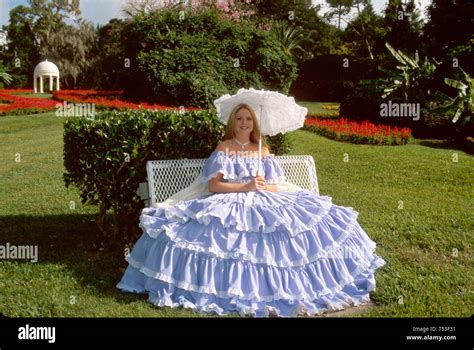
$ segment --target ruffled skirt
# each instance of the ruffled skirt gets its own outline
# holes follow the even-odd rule
[[[272,314],[279,316],[294,316],[303,313],[312,315],[358,305],[369,302],[369,292],[375,289],[374,271],[386,263],[375,254],[375,243],[370,239],[357,222],[358,213],[351,208],[333,205],[330,197],[316,196],[308,191],[292,192],[279,192],[257,191],[234,193],[216,194],[180,203],[172,208],[145,208],[141,216],[140,225],[144,232],[127,258],[129,265],[117,287],[124,291],[139,293],[148,293],[149,301],[158,306],[176,307],[181,306],[201,312],[214,312],[220,315],[237,312],[242,315],[265,316]]]

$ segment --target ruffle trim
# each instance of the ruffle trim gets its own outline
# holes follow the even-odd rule
[[[205,247],[203,241],[189,242],[182,238],[173,226],[164,225],[158,230],[145,230],[145,235],[154,240],[163,231],[166,235],[170,244],[182,249],[190,250],[198,253],[211,254],[220,259],[239,259],[253,263],[269,265],[280,267],[295,267],[304,265],[320,259],[343,256],[348,257],[355,257],[361,254],[359,246],[364,246],[373,253],[375,249],[375,243],[369,239],[364,241],[363,237],[367,235],[359,231],[359,226],[356,221],[358,212],[351,212],[349,216],[344,218],[343,223],[336,223],[332,217],[328,216],[330,223],[324,221],[290,241],[288,235],[280,232],[271,235],[266,235],[247,233],[242,233],[237,237],[233,237],[233,241],[239,243],[230,249],[221,247],[217,242],[222,241],[223,237],[214,237],[213,232],[209,232],[207,236],[208,240]],[[331,233],[325,232],[332,227],[336,228],[339,235],[334,239]],[[260,256],[254,251],[249,251],[249,247],[261,251],[260,255],[264,252],[266,256]],[[298,257],[290,257],[289,251],[298,253]],[[153,242],[147,241],[144,245],[153,244]],[[141,244],[137,244],[137,249],[142,249]],[[324,235],[326,242],[321,241]],[[317,252],[311,254],[310,249]],[[275,260],[275,256],[283,257]]]
[[[223,174],[223,179],[231,181],[241,181],[247,178],[256,176],[259,169],[259,160],[255,158],[241,157],[231,158],[227,156],[225,152],[221,151],[214,151],[205,163],[200,175],[200,180],[206,183],[213,178],[215,178],[219,173]],[[286,178],[281,168],[273,156],[267,155],[263,160],[261,169],[263,173],[262,176],[269,182],[274,183],[277,181],[284,181]]]
[[[220,315],[225,315],[236,312],[242,316],[265,317],[272,315],[279,317],[294,317],[302,315],[307,316],[319,315],[326,312],[332,312],[345,309],[349,307],[361,305],[370,301],[369,293],[367,292],[352,296],[342,290],[329,298],[323,298],[311,301],[301,300],[291,302],[279,300],[267,303],[242,300],[235,298],[224,299],[209,295],[190,292],[180,289],[168,284],[162,282],[157,285],[156,290],[150,291],[148,301],[158,307],[169,307],[173,308],[180,307],[202,313],[214,313]],[[117,286],[122,290],[129,291],[134,289],[124,283]]]
[[[175,269],[181,269],[180,273],[185,276],[200,281],[201,285],[188,281],[174,278],[166,273],[154,270],[136,261],[129,255],[125,258],[132,268],[150,279],[163,281],[183,290],[204,294],[211,294],[221,298],[228,298],[237,297],[242,300],[263,301],[268,302],[281,299],[288,300],[311,300],[318,299],[324,296],[331,295],[341,290],[347,285],[354,282],[357,276],[364,272],[373,274],[375,270],[385,264],[384,260],[374,254],[364,259],[360,259],[354,262],[355,268],[350,272],[346,261],[334,259],[331,263],[327,260],[319,260],[298,270],[277,268],[272,266],[254,265],[237,260],[232,262],[228,269],[234,277],[233,281],[227,281],[230,276],[224,274],[227,269],[212,256],[201,256],[181,250],[178,254],[171,256],[166,254],[160,257],[160,263],[164,264],[164,259],[169,257],[169,264]],[[259,290],[261,286],[268,285],[270,280],[275,285],[269,288],[279,292],[262,295]],[[251,292],[244,292],[241,285],[242,281],[249,281]],[[337,265],[340,278],[336,281],[333,276],[335,265]],[[290,281],[299,291],[292,291],[288,284]],[[204,266],[210,270],[203,271],[199,266]],[[151,281],[146,280],[145,286]],[[334,287],[327,286],[332,283]],[[178,261],[180,266],[176,267]]]
[[[192,219],[203,225],[208,226],[213,223],[217,223],[222,228],[227,229],[232,227],[241,232],[250,232],[271,233],[283,226],[293,237],[308,230],[322,220],[328,213],[333,205],[329,197],[319,197],[328,199],[316,202],[305,197],[306,191],[300,191],[298,196],[298,200],[281,206],[247,205],[243,201],[223,202],[217,201],[201,203],[197,201],[182,202],[170,208],[144,208],[140,220],[140,227],[151,235],[156,236],[163,230],[162,226],[172,222],[185,223]],[[226,216],[219,216],[219,212]],[[222,206],[226,206],[225,211]]]

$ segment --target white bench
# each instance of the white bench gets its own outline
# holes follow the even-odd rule
[[[142,185],[139,191],[142,199],[148,199],[151,201],[146,205],[153,206],[157,203],[163,202],[174,194],[189,186],[199,175],[204,165],[206,159],[180,159],[178,160],[153,160],[147,162],[148,191],[144,190]],[[313,157],[308,155],[290,155],[288,156],[275,156],[283,171],[288,182],[290,182],[312,192],[319,196],[319,190],[315,163]],[[143,193],[148,192],[148,194]]]

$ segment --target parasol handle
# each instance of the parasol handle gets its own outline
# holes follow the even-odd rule
[[[262,142],[261,129],[262,131],[261,121],[263,105],[261,103],[260,105],[259,124],[260,130],[258,150],[258,170],[257,174],[258,176],[261,175],[261,170],[262,152]]]

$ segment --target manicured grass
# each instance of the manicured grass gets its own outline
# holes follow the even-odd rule
[[[352,207],[358,211],[360,224],[377,244],[379,254],[388,262],[377,274],[377,289],[373,296],[378,306],[363,316],[448,317],[472,315],[474,308],[472,262],[473,227],[472,212],[473,203],[472,188],[474,168],[474,158],[461,151],[428,147],[417,144],[401,146],[375,146],[341,143],[323,138],[308,131],[299,131],[291,134],[295,144],[292,154],[312,154],[315,158],[321,194],[331,196],[335,204]]]
[[[388,263],[377,274],[377,290],[372,296],[378,305],[363,316],[399,317],[468,316],[473,311],[472,279],[472,176],[474,169],[474,159],[461,151],[430,147],[419,144],[404,146],[369,146],[336,142],[306,131],[298,131],[290,134],[294,142],[293,154],[312,154],[316,161],[321,194],[332,196],[335,204],[353,207],[360,213],[359,222],[378,246],[378,252]],[[0,244],[39,245],[39,263],[9,260],[0,261],[0,311],[7,316],[31,316],[174,317],[201,316],[185,310],[153,307],[142,297],[120,293],[115,287],[122,274],[118,266],[126,267],[121,253],[102,249],[98,231],[94,222],[96,207],[81,205],[78,190],[65,188],[62,178],[62,119],[50,113],[31,116],[9,116],[0,118]],[[344,163],[345,152],[350,160]],[[454,152],[458,162],[452,162]]]
[[[123,294],[114,287],[122,274],[118,266],[126,267],[122,255],[102,249],[97,228],[94,221],[97,211],[95,207],[82,205],[78,191],[74,189],[66,189],[62,180],[63,168],[62,154],[63,150],[63,120],[50,113],[27,116],[1,117],[0,122],[0,228],[1,244],[38,245],[38,263],[18,260],[0,260],[0,311],[8,316],[37,317],[95,316],[106,317],[122,316],[127,317],[141,316],[158,317],[194,317],[195,313],[183,310],[158,309],[139,296]]]
[[[321,107],[326,106],[338,106],[341,104],[338,102],[317,102],[301,101],[297,101],[297,105],[298,104],[304,107],[308,108],[308,114],[311,115],[316,115],[320,117],[328,117],[337,118],[338,116],[338,110],[330,110],[324,109]]]

